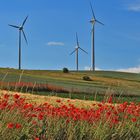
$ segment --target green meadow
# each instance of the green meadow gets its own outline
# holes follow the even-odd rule
[[[68,73],[63,73],[63,71],[42,70],[20,70],[5,68],[0,68],[0,81],[5,82],[27,82],[43,84],[51,84],[55,86],[59,86],[69,91],[69,93],[46,92],[34,92],[34,94],[46,95],[50,95],[64,97],[76,98],[81,99],[92,100],[96,98],[96,99],[101,100],[105,97],[103,95],[112,94],[124,100],[127,98],[127,100],[131,100],[133,98],[139,101],[140,95],[140,74],[128,73],[119,72],[107,71],[98,71],[94,72],[88,71],[78,71],[80,72],[71,71]],[[83,80],[84,75],[90,77],[91,81],[87,81]]]

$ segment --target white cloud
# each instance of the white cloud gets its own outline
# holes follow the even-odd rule
[[[91,70],[91,67],[87,66],[86,67],[85,65],[84,70]],[[96,67],[95,70],[101,70],[101,69]]]
[[[62,42],[58,42],[52,41],[53,42],[49,42],[48,41],[47,46],[62,46],[66,45]]]
[[[136,73],[140,73],[140,66],[136,66],[138,67],[134,67],[123,69],[119,69],[116,71],[125,72]]]
[[[91,67],[87,66],[86,67],[85,65],[84,70],[91,70]]]
[[[136,66],[138,67],[125,68],[127,69],[124,68],[120,69],[109,69],[106,71],[115,71],[122,72],[135,73],[140,73],[140,66]],[[87,66],[86,67],[85,65],[84,70],[91,70],[91,67]],[[101,71],[99,70],[104,70],[97,67],[94,69]]]
[[[127,10],[136,12],[140,12],[140,3],[134,3],[136,4],[131,4],[127,6]]]

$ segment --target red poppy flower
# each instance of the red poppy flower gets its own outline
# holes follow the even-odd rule
[[[132,118],[131,120],[132,122],[136,122],[138,120],[136,118]]]
[[[111,104],[113,100],[112,96],[110,96],[108,100],[108,104],[109,102]]]
[[[21,128],[21,124],[17,123],[16,125],[16,129],[20,129]]]
[[[9,123],[8,122],[7,127],[10,129],[14,128],[14,124],[13,123]]]
[[[59,99],[55,101],[58,103],[60,103],[62,101]]]
[[[20,96],[17,94],[15,94],[14,97],[16,99],[18,99]]]
[[[4,96],[5,99],[8,99],[10,95],[6,94]]]

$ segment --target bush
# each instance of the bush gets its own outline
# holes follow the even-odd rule
[[[63,73],[69,73],[69,72],[68,68],[63,68]]]
[[[83,80],[88,81],[92,81],[90,77],[88,76],[83,76]]]

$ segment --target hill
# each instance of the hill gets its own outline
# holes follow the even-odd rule
[[[95,93],[104,93],[108,91],[109,92],[115,92],[116,94],[131,95],[139,96],[140,94],[140,74],[128,73],[109,71],[98,71],[94,72],[88,71],[78,71],[80,72],[71,71],[68,73],[64,73],[61,71],[41,70],[20,70],[4,68],[0,68],[0,81],[9,82],[18,82],[19,80],[23,82],[41,83],[52,84],[58,86],[60,86],[72,92],[74,91],[78,91],[78,92],[90,94]],[[87,81],[83,80],[83,76],[89,76],[91,80],[92,81]]]

